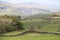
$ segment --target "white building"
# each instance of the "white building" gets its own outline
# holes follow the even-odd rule
[[[57,13],[53,13],[52,18],[60,19],[60,12],[55,12]]]

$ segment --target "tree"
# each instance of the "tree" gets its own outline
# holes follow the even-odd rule
[[[12,31],[19,30],[23,30],[24,28],[23,29],[23,24],[21,23],[19,19],[16,19],[19,17],[11,17],[6,15],[1,18],[0,19],[0,33],[3,33]]]
[[[24,30],[23,25],[20,21],[16,20],[13,20],[13,24],[16,28],[16,30]]]

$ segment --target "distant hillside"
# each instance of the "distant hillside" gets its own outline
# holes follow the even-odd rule
[[[7,15],[5,14],[10,15],[19,15],[24,18],[25,17],[32,15],[42,14],[51,13],[54,11],[50,8],[46,6],[41,5],[37,3],[26,3],[14,4],[9,3],[2,1],[0,1],[0,15]]]

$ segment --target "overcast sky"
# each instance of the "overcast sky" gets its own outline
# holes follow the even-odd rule
[[[60,0],[0,0],[0,1],[4,1],[10,3],[14,3],[16,4],[21,3],[25,3],[27,2],[32,3],[30,2],[34,3],[38,3],[43,5],[46,6],[57,9],[58,10],[60,10]]]
[[[3,0],[1,1],[6,1],[12,3],[19,3],[30,2],[34,2],[46,4],[55,5],[60,5],[60,0]]]

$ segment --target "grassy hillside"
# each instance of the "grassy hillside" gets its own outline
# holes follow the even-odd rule
[[[39,34],[33,33],[29,33],[21,36],[13,37],[0,37],[0,40],[60,40],[60,36],[59,35],[55,35],[43,34]],[[16,32],[5,33],[8,34],[15,34],[20,32],[14,31]]]
[[[60,19],[51,19],[50,21],[43,19],[33,19],[33,20],[21,21],[22,22],[25,29],[30,29],[28,28],[32,25],[33,26],[35,30],[40,31],[44,31],[53,32],[57,32],[57,30],[60,30]]]
[[[45,19],[33,19],[31,20],[27,20],[19,21],[24,25],[22,26],[26,29],[22,31],[17,31],[5,33],[5,35],[11,35],[18,34],[26,30],[29,30],[30,28],[31,27],[35,28],[33,29],[37,31],[50,32],[58,32],[58,29],[60,33],[60,19],[53,19],[49,20]],[[48,34],[41,34],[31,33],[27,33],[27,34],[19,36],[13,37],[0,37],[0,40],[60,40],[60,35]],[[31,25],[32,25],[33,26],[31,26]]]

